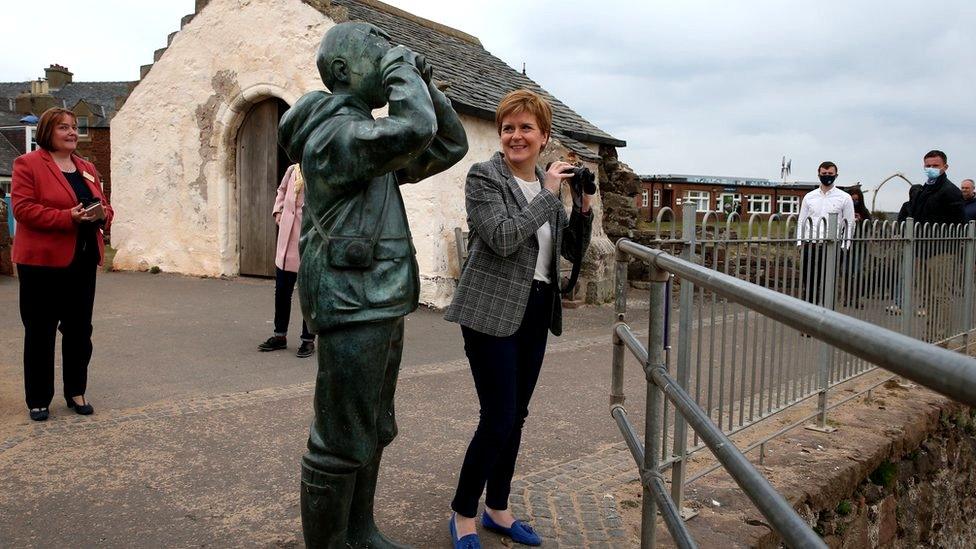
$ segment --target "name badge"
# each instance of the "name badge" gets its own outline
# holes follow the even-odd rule
[[[82,171],[82,174],[84,178],[93,183],[95,183],[95,179],[93,175],[92,175],[86,171]]]

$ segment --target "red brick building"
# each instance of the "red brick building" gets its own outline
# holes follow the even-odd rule
[[[100,174],[106,195],[111,198],[111,152],[109,123],[128,96],[135,82],[73,82],[73,74],[66,67],[54,64],[45,69],[45,76],[34,81],[20,82],[0,82],[0,187],[9,192],[13,158],[35,149],[36,118],[49,108],[60,107],[72,110],[78,118],[79,134],[77,153],[93,163]]]
[[[661,209],[667,207],[673,211],[675,220],[681,220],[682,205],[690,201],[696,202],[700,219],[706,211],[727,213],[737,211],[746,221],[754,213],[759,215],[765,220],[772,214],[783,216],[798,214],[802,197],[811,190],[817,187],[819,183],[805,182],[784,183],[766,179],[717,176],[667,174],[641,176],[641,189],[635,199],[641,220],[654,221]]]

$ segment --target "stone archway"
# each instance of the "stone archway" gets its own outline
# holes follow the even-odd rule
[[[279,120],[289,105],[277,98],[268,98],[254,105],[248,111],[238,132],[236,142],[237,160],[236,164],[238,224],[239,275],[273,277],[275,272],[274,262],[276,246],[277,228],[271,214],[278,184],[288,165],[288,159],[277,143],[277,128]]]
[[[221,270],[228,275],[241,275],[240,235],[241,231],[241,210],[238,174],[238,137],[248,115],[255,106],[267,100],[281,101],[285,103],[284,108],[295,103],[301,94],[273,84],[258,84],[244,89],[218,108],[215,118],[215,132],[217,153],[215,165],[219,196],[219,219],[217,231],[220,244]],[[280,173],[287,167],[287,160],[282,159],[278,164],[283,166]],[[266,216],[271,219],[270,204]],[[273,263],[270,271],[273,275]],[[276,177],[280,182],[280,174]]]

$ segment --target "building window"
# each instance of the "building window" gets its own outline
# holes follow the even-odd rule
[[[28,151],[32,151],[36,150],[38,146],[36,140],[36,127],[32,126],[26,126],[26,144]]]
[[[748,213],[753,214],[753,213],[760,214],[768,214],[771,210],[771,199],[770,195],[750,195],[748,198]]]
[[[729,214],[734,212],[739,213],[739,208],[741,201],[741,195],[733,193],[721,193],[718,198],[718,209],[724,213]]]
[[[707,191],[702,191],[688,190],[690,191],[685,191],[684,198],[685,203],[692,202],[690,203],[695,203],[697,212],[705,212],[709,211],[710,201],[710,193]]]
[[[0,195],[9,196],[11,188],[11,182],[8,178],[8,180],[0,180]],[[5,223],[6,219],[4,218],[0,218],[0,222]]]
[[[84,137],[88,136],[89,132],[89,120],[87,116],[77,116],[78,134],[79,137]]]
[[[779,196],[779,213],[785,215],[798,214],[799,210],[799,196]]]
[[[653,208],[657,208],[661,206],[661,191],[659,190],[654,190],[653,193]]]
[[[641,199],[642,207],[646,208],[648,205],[648,190],[644,189],[641,194]]]

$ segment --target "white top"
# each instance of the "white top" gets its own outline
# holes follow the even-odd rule
[[[828,238],[827,227],[829,214],[834,213],[838,214],[838,230],[843,236],[844,242],[842,246],[847,249],[855,224],[853,200],[848,193],[833,186],[825,192],[819,187],[806,194],[802,200],[797,227],[797,244],[803,240]]]
[[[536,232],[539,248],[533,279],[548,283],[551,281],[549,274],[550,264],[552,259],[553,253],[552,233],[550,223],[546,221]],[[541,192],[542,188],[538,180],[530,182],[514,177],[519,185],[527,202],[531,202]]]

